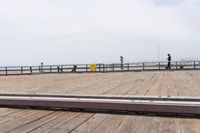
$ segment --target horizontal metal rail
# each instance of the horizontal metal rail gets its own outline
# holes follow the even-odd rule
[[[80,73],[87,72],[91,72],[90,69],[90,64],[78,64],[73,65],[53,65],[33,66],[12,66],[0,67],[0,74],[1,76],[10,75],[21,75],[34,74],[53,73],[69,73],[73,72]],[[96,64],[96,68],[97,67],[95,72],[118,72],[125,71],[123,72],[130,71],[149,71],[162,70],[166,70],[167,62],[145,62],[143,63],[134,63],[114,64]],[[171,62],[171,70],[199,70],[200,68],[200,61],[179,61],[175,62]],[[73,67],[76,66],[76,68]]]
[[[56,94],[42,93],[39,93],[35,94],[0,94],[0,97],[36,97],[41,98],[45,97],[60,98],[81,98],[98,99],[117,99],[134,100],[144,100],[165,101],[185,101],[200,102],[200,97],[194,97],[178,96],[142,96],[136,95],[138,96],[124,95],[84,95],[86,94],[82,95],[76,94],[75,95],[67,94]]]
[[[182,115],[182,114],[187,115],[200,115],[200,98],[196,97],[197,98],[189,97],[145,97],[137,96],[133,97],[131,96],[127,97],[123,96],[91,96],[87,95],[83,96],[74,95],[48,95],[50,94],[44,95],[26,95],[14,94],[16,95],[10,94],[1,94],[0,97],[0,106],[3,107],[32,107],[36,108],[55,109],[70,109],[91,110],[98,111],[105,110],[109,112],[136,112],[159,113],[164,113]]]

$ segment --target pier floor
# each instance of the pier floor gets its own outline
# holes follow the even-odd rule
[[[41,93],[64,94],[78,94],[111,95],[144,95],[167,96],[200,96],[200,71],[158,71],[156,72],[136,72],[114,73],[67,74],[49,74],[25,76],[8,76],[0,77],[0,93],[14,93],[37,94]],[[18,109],[0,108],[0,132],[11,132],[15,133],[32,132],[36,133],[53,132],[57,133],[72,132],[77,133],[81,132],[107,133],[127,133],[131,132],[136,133],[156,133],[154,132],[163,133],[167,132],[170,133],[199,133],[200,129],[200,119],[163,117],[138,116],[134,115],[105,114],[101,113],[84,113],[80,112],[58,111],[37,110],[25,109]]]

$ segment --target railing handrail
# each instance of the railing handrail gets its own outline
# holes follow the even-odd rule
[[[25,74],[30,73],[28,74],[41,73],[52,73],[59,72],[57,73],[63,72],[90,72],[90,64],[64,64],[60,65],[52,65],[32,66],[1,66],[0,69],[0,75],[12,75],[13,73],[14,72],[18,74]],[[168,62],[166,61],[162,61],[164,62],[144,62],[128,63],[124,63],[123,65],[120,63],[105,64],[101,63],[96,64],[97,69],[96,72],[103,72],[126,71],[145,70],[162,70],[167,69],[166,67]],[[171,64],[171,66],[173,70],[182,69],[200,69],[200,61],[172,61]],[[75,65],[78,67],[74,68],[74,66]]]
[[[43,67],[53,66],[57,67],[58,66],[73,66],[75,65],[80,66],[84,66],[94,64],[98,65],[99,64],[104,65],[102,64],[107,65],[114,65],[112,64],[117,65],[121,65],[121,63],[93,63],[89,64],[64,64],[50,65],[52,64],[43,65]],[[129,64],[141,64],[146,63],[144,64],[151,63],[159,63],[157,64],[162,63],[167,63],[167,61],[162,61],[158,62],[154,61],[150,62],[151,61],[147,62],[131,62],[123,63],[124,65]],[[13,68],[26,67],[38,67],[41,65],[32,65],[34,66],[30,65],[20,65],[18,66],[0,66],[0,68],[5,68],[5,67],[9,68]],[[171,61],[171,63],[177,63],[175,62],[180,63],[185,63],[189,62],[187,63],[192,62],[190,63],[195,62],[199,62],[200,64],[200,61],[196,60],[193,60],[189,61]]]

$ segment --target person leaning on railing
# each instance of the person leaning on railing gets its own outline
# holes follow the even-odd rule
[[[123,70],[124,59],[123,56],[120,57],[121,67],[122,72]]]
[[[168,62],[167,69],[171,69],[171,56],[172,55],[168,54],[168,59],[167,57]]]

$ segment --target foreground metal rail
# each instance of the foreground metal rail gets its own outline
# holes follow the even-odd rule
[[[31,107],[35,108],[56,109],[71,109],[69,110],[75,109],[95,111],[122,112],[136,112],[157,113],[161,113],[181,115],[200,115],[200,98],[184,97],[146,97],[138,96],[134,97],[130,96],[127,97],[123,96],[91,96],[87,95],[83,96],[77,95],[47,95],[43,94],[39,95],[31,95],[11,94],[0,94],[0,107]]]

